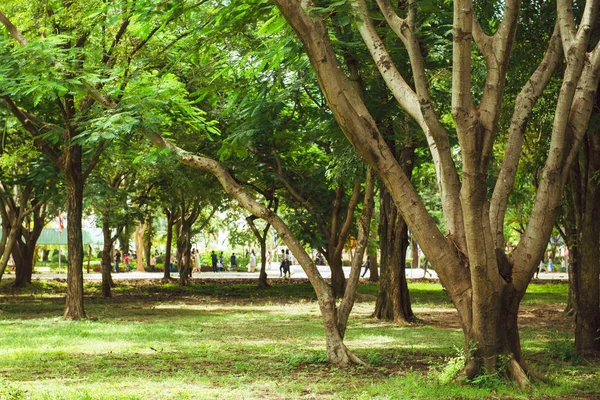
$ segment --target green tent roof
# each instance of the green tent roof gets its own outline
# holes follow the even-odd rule
[[[68,237],[66,229],[61,230],[52,228],[43,228],[42,232],[37,242],[38,245],[67,245],[68,240],[67,237]],[[98,244],[92,239],[92,235],[87,230],[83,230],[83,244]]]

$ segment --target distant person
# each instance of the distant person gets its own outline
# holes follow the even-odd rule
[[[286,249],[285,254],[284,260],[285,264],[284,273],[284,278],[286,278],[286,274],[287,274],[287,278],[290,278],[291,276],[290,268],[291,264],[291,258],[290,254],[289,249]]]
[[[121,254],[119,250],[117,249],[115,253],[115,273],[119,273],[119,266],[121,259]]]
[[[156,269],[157,261],[157,252],[155,252],[152,256],[150,260],[150,266],[153,271]]]
[[[217,267],[218,261],[217,256],[214,251],[211,251],[211,259],[212,267],[214,272],[217,272]]]
[[[367,271],[369,271],[370,267],[369,260],[368,258],[366,262],[364,265],[364,270],[362,275],[360,276],[363,277],[366,275]]]
[[[131,259],[129,252],[126,252],[123,256],[124,271],[125,270],[127,273],[130,269]]]
[[[237,260],[235,254],[236,253],[232,253],[231,257],[230,258],[230,263],[231,269],[235,271],[237,268]]]
[[[280,251],[282,252],[281,256],[280,271],[280,277],[282,277],[286,267],[285,254],[285,250],[283,249]]]
[[[272,255],[271,251],[267,251],[266,258],[266,264],[267,268],[270,268],[272,260]]]
[[[256,256],[253,249],[250,254],[249,269],[250,272],[255,272],[256,264]]]
[[[225,267],[224,256],[223,251],[221,251],[219,257],[219,261],[221,264],[221,268],[224,268]]]

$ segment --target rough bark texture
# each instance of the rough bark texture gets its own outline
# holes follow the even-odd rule
[[[84,309],[83,294],[83,262],[84,254],[83,249],[82,226],[83,196],[83,190],[84,180],[81,171],[81,147],[74,146],[70,151],[71,155],[69,164],[71,169],[64,172],[66,179],[66,188],[68,212],[67,219],[68,251],[68,261],[67,286],[64,318],[70,320],[76,320],[85,318],[86,316]]]
[[[400,322],[412,321],[414,317],[412,310],[406,277],[406,255],[408,243],[408,228],[397,208],[388,190],[383,185],[381,189],[380,202],[380,231],[381,269],[382,273],[379,293],[374,314],[376,318]],[[398,155],[405,175],[411,177],[414,159],[414,148],[410,132],[406,129],[404,144]],[[388,139],[387,142],[393,153],[397,153],[395,139]]]
[[[519,1],[504,2],[503,18],[494,36],[487,36],[477,22],[471,0],[454,0],[452,113],[461,149],[462,167],[462,183],[459,200],[444,202],[444,218],[449,214],[457,217],[448,219],[448,238],[440,232],[404,173],[385,144],[372,117],[340,66],[323,19],[302,9],[312,7],[312,3],[289,0],[273,0],[303,43],[323,93],[342,131],[367,163],[376,170],[448,292],[460,315],[466,344],[473,340],[476,345],[467,369],[469,375],[478,373],[482,367],[492,373],[501,354],[512,356],[509,373],[521,387],[529,384],[525,372],[530,373],[520,354],[516,317],[519,303],[544,252],[554,224],[566,176],[589,120],[590,100],[597,87],[600,52],[596,46],[592,55],[585,54],[590,28],[597,16],[598,2],[587,2],[580,24],[576,24],[567,0],[559,0],[560,30],[567,62],[553,128],[550,150],[540,181],[532,213],[522,239],[509,259],[505,256],[503,239],[497,233],[498,223],[492,227],[489,209],[487,181],[511,51],[515,35]],[[388,86],[408,113],[431,135],[432,145],[436,145],[440,163],[448,159],[449,149],[442,140],[446,134],[437,130],[434,124],[422,123],[431,113],[420,114],[415,110],[428,103],[421,80],[415,94],[399,75],[398,79],[386,79]],[[360,16],[361,35],[382,75],[392,70],[393,64],[377,35],[368,25],[368,15],[365,3],[357,0],[354,5]],[[400,18],[387,6],[386,19],[411,52],[421,51],[411,41],[416,31],[416,3],[410,6],[406,18]],[[473,41],[486,60],[487,74],[481,98],[473,102],[471,82]],[[442,190],[452,189],[452,166],[445,165],[438,170]],[[419,60],[411,55],[411,66],[417,66]],[[509,274],[501,274],[501,267],[509,266]],[[462,216],[463,223],[452,223]],[[378,2],[384,10],[386,1]],[[424,71],[415,71],[415,77]]]
[[[406,322],[411,321],[415,318],[412,310],[405,273],[406,259],[406,251],[408,243],[408,232],[406,224],[397,211],[388,192],[382,186],[381,190],[380,219],[379,231],[381,252],[381,267],[380,287],[374,313],[375,318],[398,322]]]
[[[34,266],[34,261],[36,244],[42,231],[45,220],[45,207],[41,206],[38,210],[33,211],[33,222],[29,217],[26,220],[26,224],[21,227],[21,232],[16,240],[13,249],[13,256],[15,263],[15,267],[16,273],[14,287],[24,287],[30,285]],[[32,221],[33,226],[30,225]]]
[[[578,267],[575,271],[576,281],[575,344],[577,352],[584,356],[600,352],[600,223],[600,185],[596,176],[600,170],[600,128],[597,126],[589,128],[583,148],[583,155],[584,175],[582,195],[582,212],[578,229],[577,241],[578,245]],[[600,116],[600,99],[598,100],[596,115]]]

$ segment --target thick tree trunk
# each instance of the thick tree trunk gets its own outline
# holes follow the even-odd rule
[[[15,243],[15,250],[13,250],[13,257],[15,264],[15,278],[14,287],[23,288],[31,284],[31,280],[33,271],[33,252],[29,251],[28,246],[22,246],[18,243]],[[18,246],[21,250],[15,251]]]
[[[16,274],[14,287],[24,287],[30,285],[35,264],[36,249],[36,245],[43,229],[45,218],[45,206],[40,207],[42,208],[33,211],[33,226],[21,227],[21,232],[16,240],[13,250],[13,257],[15,262]]]
[[[82,229],[83,193],[84,180],[81,171],[81,148],[77,146],[70,149],[71,161],[69,170],[63,171],[66,179],[66,189],[68,210],[67,221],[68,247],[68,266],[66,299],[64,315],[64,319],[75,320],[86,318],[83,299],[83,260],[84,254],[83,250]]]
[[[408,322],[414,320],[405,272],[406,260],[406,252],[408,244],[408,232],[406,224],[395,208],[389,192],[382,186],[381,191],[380,241],[381,245],[381,272],[380,289],[373,316],[377,318],[397,322]]]
[[[591,128],[587,135],[587,140],[584,145],[584,158],[586,166],[583,196],[584,207],[578,232],[578,250],[581,261],[575,273],[579,279],[576,297],[577,303],[575,317],[575,345],[578,353],[585,356],[600,352],[600,223],[600,186],[595,175],[600,171],[600,128]],[[600,106],[600,97],[598,107]]]

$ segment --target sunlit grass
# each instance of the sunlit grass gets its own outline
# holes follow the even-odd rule
[[[377,285],[360,285],[361,299],[354,308],[344,343],[370,366],[338,369],[326,362],[323,326],[312,288],[305,284],[275,285],[271,289],[261,290],[252,285],[198,284],[184,288],[174,285],[117,286],[113,299],[100,298],[97,283],[86,286],[88,320],[76,322],[62,320],[64,283],[37,282],[33,287],[19,293],[11,293],[8,282],[0,284],[0,399],[294,399],[298,398],[347,399],[475,398],[592,397],[597,393],[599,363],[579,360],[573,352],[569,321],[560,311],[566,298],[566,287],[539,285],[525,298],[522,325],[522,340],[526,356],[536,368],[550,376],[550,384],[536,384],[532,392],[522,392],[503,381],[488,380],[480,384],[441,384],[436,376],[449,358],[457,356],[464,340],[456,314],[441,285],[429,282],[411,283],[413,309],[420,322],[404,325],[393,325],[371,318]]]

